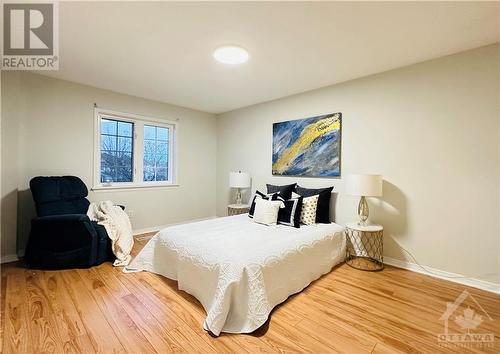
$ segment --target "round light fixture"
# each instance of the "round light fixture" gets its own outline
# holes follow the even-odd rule
[[[241,64],[247,62],[249,58],[249,53],[244,49],[240,47],[234,46],[224,46],[218,48],[214,51],[213,56],[216,60],[222,63],[232,65]]]

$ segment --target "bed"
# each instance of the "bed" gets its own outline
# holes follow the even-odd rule
[[[150,271],[178,281],[178,288],[196,297],[208,313],[203,325],[204,329],[218,336],[221,332],[238,333],[250,333],[265,323],[272,309],[293,294],[299,292],[322,275],[331,271],[332,267],[344,260],[345,252],[344,228],[336,224],[318,224],[296,228],[281,225],[269,226],[254,223],[246,214],[238,215],[167,227],[154,236],[126,269],[126,271]]]

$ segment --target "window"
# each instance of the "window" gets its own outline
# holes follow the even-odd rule
[[[144,158],[143,162],[144,164],[143,177],[144,181],[164,181],[168,180],[168,148],[169,128],[149,125],[144,125]]]
[[[133,136],[134,124],[130,122],[125,122],[109,119],[101,119],[101,147],[100,154],[101,158],[100,169],[100,183],[123,182],[133,182]]]
[[[96,108],[95,115],[96,122],[95,165],[94,189],[104,189],[157,186],[174,185],[174,170],[175,130],[177,123],[168,121],[158,121],[136,115],[103,110]]]

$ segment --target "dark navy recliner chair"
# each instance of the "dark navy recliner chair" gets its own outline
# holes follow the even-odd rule
[[[90,203],[86,198],[88,194],[88,189],[80,178],[73,176],[64,176],[60,177],[35,177],[30,182],[31,191],[36,205],[37,217],[32,220],[30,235],[26,249],[25,258],[27,265],[32,268],[48,269],[85,268],[100,264],[113,258],[110,241],[104,227],[90,220],[86,214]]]

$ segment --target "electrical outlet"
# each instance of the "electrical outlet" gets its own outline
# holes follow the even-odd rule
[[[132,210],[127,210],[127,216],[128,214],[129,218],[133,218],[134,216],[134,211]]]

